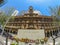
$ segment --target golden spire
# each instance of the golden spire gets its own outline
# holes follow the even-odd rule
[[[29,13],[33,13],[33,7],[31,5],[29,8]]]

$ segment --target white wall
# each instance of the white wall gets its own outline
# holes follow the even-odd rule
[[[20,29],[19,28],[17,37],[21,39],[22,38],[35,39],[33,40],[37,39],[40,39],[45,37],[44,29],[39,30],[35,30],[25,29]]]

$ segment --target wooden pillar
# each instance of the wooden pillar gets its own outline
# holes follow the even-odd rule
[[[56,33],[54,29],[53,34],[54,36]]]
[[[24,29],[24,25],[22,23],[22,29]]]
[[[26,28],[28,28],[28,24],[26,24]]]
[[[47,37],[51,36],[49,34],[49,30],[47,33]]]
[[[49,31],[49,38],[51,36],[50,29]]]
[[[53,29],[52,31],[52,36],[53,34]]]
[[[34,23],[34,28],[38,29],[37,28],[36,23],[35,25]]]
[[[53,36],[54,34],[54,29],[53,31]]]
[[[59,26],[57,30],[58,30],[58,34],[60,31]]]
[[[50,36],[52,36],[52,31],[50,31]]]
[[[45,31],[45,37],[47,37],[47,31]]]

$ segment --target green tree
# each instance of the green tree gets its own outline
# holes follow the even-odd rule
[[[57,7],[50,7],[50,13],[53,18],[53,22],[56,22],[57,25],[60,25],[60,6],[55,6]]]
[[[10,19],[10,17],[14,11],[16,9],[12,7],[7,7],[3,10],[0,10],[0,24],[4,26],[5,25],[7,20],[9,19],[10,20],[9,17]],[[13,17],[12,15],[11,20],[15,20],[14,19],[14,15]]]
[[[14,16],[11,16],[14,11],[17,10],[13,7],[6,7],[4,11],[5,11],[5,12],[9,19],[9,17],[11,17],[10,20],[11,21],[15,20],[14,19]]]
[[[13,7],[6,7],[4,10],[7,15],[10,16],[11,16],[11,15],[15,10],[15,8]]]
[[[0,24],[3,25],[4,25],[8,17],[3,11],[1,12],[0,13]]]

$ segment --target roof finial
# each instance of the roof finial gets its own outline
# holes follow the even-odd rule
[[[31,5],[29,8],[29,13],[33,13],[33,7]]]

